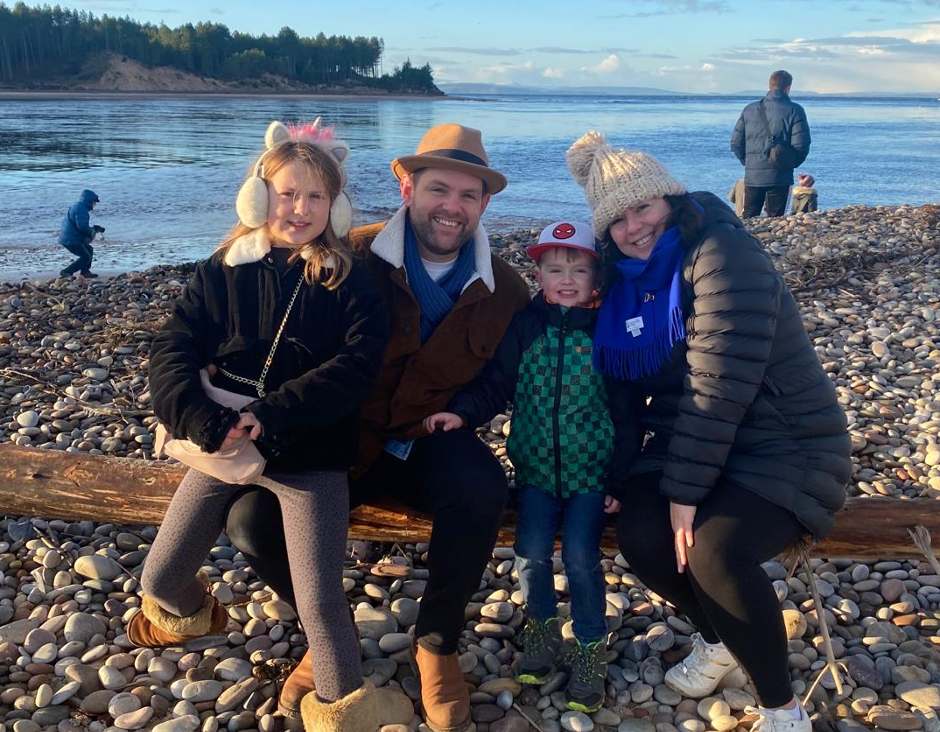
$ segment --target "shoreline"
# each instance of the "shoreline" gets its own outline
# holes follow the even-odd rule
[[[9,286],[27,282],[47,282],[58,279],[58,271],[73,260],[74,256],[57,244],[51,243],[44,245],[8,246],[0,249],[0,286]],[[546,220],[541,222],[533,220],[532,224],[520,223],[484,223],[494,250],[498,250],[515,242],[534,240],[542,226],[550,222]],[[940,209],[940,205],[932,203],[889,205],[855,204],[839,208],[829,208],[823,209],[802,219],[810,223],[814,217],[850,218],[860,215],[873,215],[890,214],[901,209]],[[199,259],[160,262],[141,268],[131,268],[100,266],[97,262],[110,254],[106,247],[96,251],[96,258],[91,268],[103,279],[110,278],[124,274],[144,274],[154,268],[179,266],[193,263]],[[36,261],[45,263],[56,256],[59,266],[21,271],[5,267],[7,259],[15,259],[18,263]],[[773,220],[762,216],[744,221],[746,226],[760,238],[764,238],[762,232],[774,227]],[[775,220],[778,222],[792,220],[791,216]],[[376,218],[362,223],[367,224],[381,219]]]
[[[397,101],[420,100],[444,100],[463,99],[445,94],[438,95],[424,94],[387,94],[371,91],[356,92],[348,90],[334,93],[301,91],[256,91],[242,90],[234,91],[226,90],[214,91],[202,90],[198,91],[142,90],[135,91],[79,90],[16,90],[0,88],[0,101],[5,101],[69,98],[74,99],[118,98],[137,99],[153,99],[178,97],[195,98],[213,98],[222,96],[236,98],[301,98],[341,100],[345,99],[366,100],[393,100]]]

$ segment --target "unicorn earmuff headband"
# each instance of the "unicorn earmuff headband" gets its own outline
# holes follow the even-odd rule
[[[265,133],[265,150],[255,163],[253,174],[243,183],[236,200],[236,211],[242,224],[255,230],[266,224],[268,213],[268,196],[267,183],[264,178],[264,159],[270,151],[287,142],[302,142],[317,146],[325,152],[336,162],[341,178],[341,190],[332,203],[330,214],[330,225],[336,236],[343,237],[349,232],[352,220],[352,206],[344,190],[346,183],[344,162],[350,152],[347,144],[335,136],[333,128],[321,126],[321,118],[317,117],[312,123],[297,125],[285,125],[278,121],[271,122]]]

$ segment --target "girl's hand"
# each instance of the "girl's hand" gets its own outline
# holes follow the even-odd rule
[[[234,447],[242,440],[246,437],[246,430],[240,428],[238,424],[230,428],[219,450],[228,450]]]
[[[604,514],[611,514],[618,513],[621,508],[621,502],[612,496],[606,495],[604,502]]]
[[[693,525],[697,507],[670,502],[670,522],[673,530],[678,572],[683,574],[687,566],[687,549],[694,546]]]
[[[245,411],[240,413],[239,421],[236,425],[236,429],[242,429],[253,442],[261,436],[263,429],[261,424],[253,413]]]
[[[434,433],[439,427],[443,432],[461,428],[465,425],[463,418],[456,414],[448,412],[440,412],[431,415],[425,419],[423,424],[425,429],[428,433]]]

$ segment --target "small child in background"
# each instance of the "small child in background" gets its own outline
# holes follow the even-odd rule
[[[801,173],[798,177],[798,184],[792,188],[792,203],[791,214],[814,212],[817,210],[818,202],[817,190],[814,188],[815,180],[812,175]]]
[[[512,670],[520,683],[541,684],[551,677],[561,661],[563,646],[551,565],[558,528],[563,536],[562,557],[569,583],[575,643],[564,661],[572,667],[566,691],[570,709],[589,713],[598,710],[604,701],[607,659],[604,581],[600,564],[600,540],[606,514],[619,511],[619,502],[607,494],[620,444],[610,415],[605,381],[592,367],[592,353],[598,291],[598,258],[591,224],[564,220],[547,226],[527,252],[537,265],[537,278],[542,289],[512,321],[495,354],[478,378],[452,398],[447,412],[435,413],[424,420],[427,431],[479,427],[513,403],[512,428],[506,447],[516,472],[519,508],[515,549],[520,583],[525,598],[527,618],[522,637],[523,650]]]

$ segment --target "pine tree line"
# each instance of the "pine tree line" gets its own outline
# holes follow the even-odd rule
[[[289,27],[283,27],[276,36],[232,32],[223,24],[202,22],[174,28],[104,15],[99,18],[87,12],[47,6],[31,7],[20,1],[11,8],[0,1],[0,82],[19,84],[78,75],[87,62],[106,52],[121,54],[148,66],[169,66],[198,75],[232,81],[255,79],[267,73],[308,84],[339,84],[353,82],[393,90],[434,91],[431,66],[415,67],[408,62],[391,74],[379,75],[379,64],[385,47],[381,38],[373,37],[324,36],[301,37]]]

